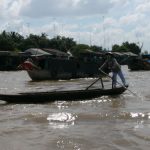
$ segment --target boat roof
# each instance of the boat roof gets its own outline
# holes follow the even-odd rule
[[[89,55],[98,56],[102,56],[103,54],[103,52],[99,52],[93,51],[89,49],[86,49],[82,52],[79,53],[82,55]]]
[[[44,49],[46,48],[42,49],[44,51],[52,55],[61,56],[68,57],[70,55],[67,53],[63,52],[59,50],[53,49]]]
[[[39,56],[44,55],[53,55],[49,53],[42,50],[43,49],[33,48],[29,48],[31,49],[27,49],[25,52],[25,53],[29,53],[31,55],[38,56],[41,55]]]
[[[121,56],[125,55],[130,56],[138,56],[138,55],[131,52],[112,52],[113,54]]]

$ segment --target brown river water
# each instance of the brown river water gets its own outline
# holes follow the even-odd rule
[[[114,97],[106,96],[94,99],[82,101],[72,101],[68,102],[64,101],[57,101],[46,104],[8,104],[0,101],[0,150],[149,150],[150,148],[150,71],[142,71],[132,72],[128,70],[126,66],[122,67],[129,85],[129,89],[122,94]],[[49,81],[33,82],[23,70],[18,72],[0,72],[0,93],[13,93],[29,91],[43,91],[61,89],[84,89],[97,79],[80,79],[65,81]],[[105,84],[109,83],[109,79],[105,79]],[[98,84],[93,86],[99,86]]]

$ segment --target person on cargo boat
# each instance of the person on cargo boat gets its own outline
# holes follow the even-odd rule
[[[109,53],[106,53],[106,59],[102,66],[99,68],[100,72],[101,70],[103,74],[104,71],[102,70],[107,67],[112,73],[112,88],[115,88],[117,83],[117,75],[119,76],[122,82],[125,87],[129,87],[128,86],[126,83],[126,81],[121,69],[121,66],[114,57],[114,56],[111,52],[107,52]]]
[[[40,68],[36,65],[34,64],[32,58],[28,58],[27,60],[22,63],[18,66],[18,69],[27,70],[31,70],[35,69],[39,70]]]

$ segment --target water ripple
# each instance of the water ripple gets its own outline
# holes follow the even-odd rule
[[[112,113],[106,112],[101,112],[103,113],[95,114],[86,114],[82,113],[78,114],[78,118],[77,121],[85,121],[90,120],[88,121],[108,120],[116,119],[125,120],[149,120],[150,118],[150,113],[144,113],[138,112],[140,113],[134,112],[122,112],[118,113],[114,112],[115,113],[110,112]]]
[[[150,113],[146,113],[136,112],[121,112],[121,113],[114,115],[111,113],[112,114],[107,114],[107,113],[103,115],[102,114],[100,115],[102,119],[103,118],[111,118],[126,119],[148,119],[146,120],[150,119]]]

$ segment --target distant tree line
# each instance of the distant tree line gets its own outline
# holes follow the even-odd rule
[[[31,34],[25,37],[15,32],[8,32],[4,31],[0,33],[0,51],[18,51],[16,52],[22,51],[22,52],[30,48],[48,48],[57,49],[64,52],[70,51],[73,54],[77,56],[79,55],[79,53],[84,51],[87,49],[89,49],[95,52],[102,52],[107,51],[106,49],[100,46],[93,45],[91,46],[84,44],[77,44],[76,41],[72,38],[61,36],[57,36],[51,39],[49,39],[47,35],[44,33],[43,33],[40,35]],[[138,54],[141,52],[141,48],[136,44],[135,43],[131,43],[125,42],[120,46],[116,44],[112,46],[112,51],[121,52],[132,52],[136,54]]]
[[[131,52],[135,54],[140,54],[141,52],[142,47],[143,45],[140,47],[135,43],[124,42],[124,44],[123,42],[121,46],[120,46],[116,44],[112,46],[112,51],[117,52]]]

